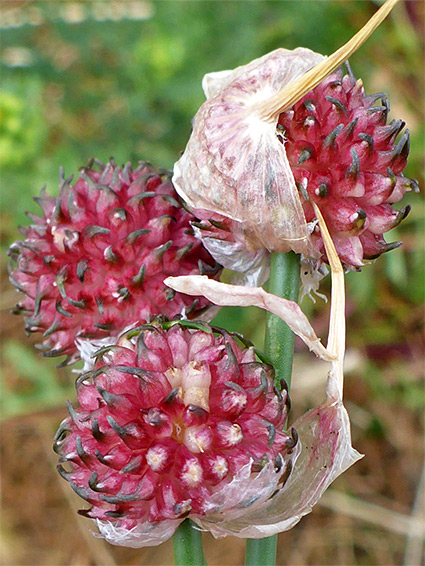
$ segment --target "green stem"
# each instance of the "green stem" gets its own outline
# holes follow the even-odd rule
[[[280,389],[280,380],[284,379],[289,387],[291,382],[295,335],[283,320],[273,314],[268,312],[266,322],[265,345],[265,352],[272,360],[275,370],[276,385]],[[298,301],[300,278],[300,256],[292,252],[283,254],[271,254],[271,266],[270,277],[268,283],[268,292],[283,298],[294,301]]]
[[[276,563],[277,541],[277,535],[261,539],[247,539],[246,543],[245,558],[245,564],[251,566],[274,566]]]
[[[265,352],[272,361],[275,369],[275,383],[280,389],[280,382],[283,378],[289,386],[291,381],[295,336],[286,324],[280,318],[273,314],[267,313],[265,341]],[[284,254],[271,254],[271,271],[268,286],[268,291],[277,296],[294,301],[298,300],[300,276],[300,256],[292,252]],[[277,535],[261,539],[248,539],[246,543],[246,551],[245,562],[246,566],[272,566],[276,565]]]
[[[174,560],[175,566],[204,566],[206,563],[202,545],[202,533],[194,527],[194,524],[187,518],[179,527],[173,536],[173,540]]]

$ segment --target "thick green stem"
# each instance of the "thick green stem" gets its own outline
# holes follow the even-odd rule
[[[271,359],[275,368],[276,384],[280,389],[280,380],[284,379],[289,386],[291,382],[295,335],[290,329],[284,321],[274,314],[268,312],[266,322],[265,347],[265,352]],[[294,301],[298,301],[300,278],[300,256],[292,252],[284,254],[271,254],[271,270],[268,285],[268,292],[283,298]]]
[[[280,318],[273,314],[267,313],[265,344],[265,352],[271,360],[275,369],[275,381],[278,388],[280,388],[280,382],[283,378],[289,386],[291,379],[295,336],[286,324]],[[300,272],[300,257],[291,251],[286,254],[271,254],[271,271],[268,286],[268,291],[277,296],[290,300],[297,301],[299,292]],[[276,563],[277,535],[260,539],[247,539],[246,550],[245,562],[246,566],[274,566]]]
[[[202,533],[194,527],[194,525],[191,520],[186,519],[179,527],[173,536],[173,540],[174,560],[175,566],[204,566],[206,563],[202,545]]]
[[[246,543],[245,558],[245,564],[248,566],[274,566],[276,563],[277,541],[277,535],[261,539],[247,539]]]

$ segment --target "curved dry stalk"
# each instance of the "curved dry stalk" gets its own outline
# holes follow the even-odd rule
[[[357,34],[354,35],[350,40],[331,55],[296,80],[268,99],[257,103],[257,109],[260,113],[263,119],[272,121],[273,123],[277,120],[277,116],[291,107],[306,94],[314,88],[343,63],[363,44],[384,20],[399,0],[387,0],[383,6],[376,12]]]
[[[345,352],[345,296],[344,273],[341,263],[323,217],[317,205],[313,202],[313,206],[318,220],[326,252],[331,270],[331,278],[332,284],[330,317],[327,350],[335,356],[335,361],[332,362],[332,368],[329,376],[328,385],[328,393],[332,394],[331,388],[336,384],[338,395],[342,400],[343,388],[343,364]]]

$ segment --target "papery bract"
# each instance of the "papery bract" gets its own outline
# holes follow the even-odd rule
[[[197,524],[218,538],[229,535],[241,538],[264,538],[291,529],[304,516],[310,512],[323,493],[335,479],[362,457],[351,445],[350,425],[347,413],[341,400],[329,396],[324,404],[312,410],[292,424],[298,434],[300,446],[300,454],[284,488],[271,498],[259,509],[248,515],[239,517],[228,521],[216,522],[214,516],[196,519]]]
[[[178,292],[203,296],[214,304],[221,306],[257,306],[275,314],[284,320],[294,333],[298,335],[315,354],[325,360],[330,361],[336,358],[320,342],[307,318],[297,303],[281,298],[269,293],[258,287],[247,287],[227,284],[211,280],[204,276],[179,276],[166,278],[164,283]]]
[[[310,230],[305,219],[300,199],[285,150],[276,133],[276,123],[265,118],[260,104],[322,60],[323,56],[306,49],[300,48],[293,51],[279,49],[235,70],[207,75],[203,82],[207,100],[195,116],[192,134],[182,157],[175,165],[173,180],[176,189],[189,206],[198,211],[200,219],[207,219],[212,212],[228,217],[240,224],[248,250],[266,249],[271,252],[285,252],[291,250],[311,256],[317,254],[310,241]]]

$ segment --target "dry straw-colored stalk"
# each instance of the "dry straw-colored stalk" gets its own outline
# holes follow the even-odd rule
[[[321,233],[326,252],[331,270],[332,289],[330,317],[327,350],[337,358],[332,363],[332,368],[331,372],[333,381],[337,387],[340,398],[342,398],[344,377],[343,376],[343,365],[345,350],[345,295],[344,274],[342,266],[324,219],[317,205],[313,203],[316,216],[318,220]]]
[[[357,34],[354,35],[350,40],[331,55],[280,91],[268,99],[258,103],[258,112],[265,121],[269,120],[274,124],[277,120],[278,115],[287,110],[291,107],[306,94],[314,88],[343,63],[365,42],[388,15],[399,0],[387,0],[383,6],[376,12]]]

